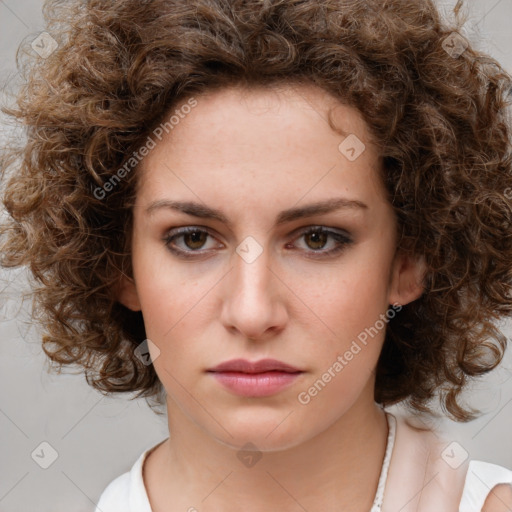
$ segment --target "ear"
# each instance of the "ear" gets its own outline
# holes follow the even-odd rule
[[[140,311],[141,307],[135,283],[133,279],[125,275],[122,275],[117,287],[116,293],[118,302],[133,311]]]
[[[423,280],[426,271],[426,267],[424,257],[397,251],[393,262],[388,302],[391,304],[396,304],[405,305],[419,298],[422,294],[424,290],[424,284]]]

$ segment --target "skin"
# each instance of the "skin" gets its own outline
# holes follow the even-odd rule
[[[324,374],[365,328],[370,328],[395,303],[404,305],[421,295],[422,262],[396,250],[396,219],[380,177],[382,161],[360,114],[315,86],[288,86],[280,88],[248,89],[230,88],[197,96],[198,105],[153,149],[141,164],[134,216],[132,253],[134,277],[123,282],[119,301],[132,310],[142,310],[148,337],[160,351],[151,350],[155,369],[166,390],[170,437],[147,457],[143,478],[154,512],[196,510],[208,512],[259,511],[369,510],[374,498],[386,446],[388,430],[384,412],[374,401],[375,369],[384,339],[384,328],[305,406],[296,398]],[[254,361],[267,357],[281,360],[304,371],[290,387],[270,397],[239,397],[222,387],[206,370],[224,361],[239,357]],[[275,225],[280,211],[334,198],[344,198],[364,203],[365,207],[348,207]],[[220,210],[229,222],[200,218],[166,207],[148,209],[155,201],[193,201]],[[172,253],[164,240],[171,230],[187,226],[201,227],[211,234],[198,242],[184,236],[174,239],[174,247],[202,254],[189,260]],[[352,162],[337,147],[346,138],[328,127],[327,110],[332,107],[336,126],[360,139],[367,148]],[[321,226],[348,235],[351,241],[330,257],[324,253],[339,245],[335,239],[301,234],[309,226]],[[264,251],[249,264],[235,250],[250,235]],[[263,457],[249,468],[237,458],[238,450],[250,441]]]
[[[512,485],[504,484],[496,485],[489,494],[486,500],[482,509],[482,512],[510,512],[512,509]]]

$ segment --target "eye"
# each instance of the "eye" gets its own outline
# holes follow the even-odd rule
[[[163,239],[166,246],[170,252],[180,257],[186,258],[198,257],[206,253],[212,249],[225,247],[222,243],[216,244],[212,242],[215,238],[210,234],[208,230],[195,226],[174,229],[168,232]],[[307,230],[303,230],[295,240],[304,239],[305,243],[303,247],[298,248],[305,253],[312,258],[331,256],[340,252],[353,242],[352,238],[345,232],[334,231],[321,226],[311,226]],[[295,244],[287,244],[285,248],[290,249],[296,248]]]
[[[191,226],[170,231],[165,235],[164,240],[165,244],[169,250],[175,254],[187,257],[190,255],[186,253],[199,253],[200,248],[204,253],[204,250],[215,248],[215,245],[209,247],[205,246],[209,238],[213,238],[208,231],[195,226]],[[181,239],[181,243],[176,242]]]
[[[300,233],[298,239],[304,239],[306,248],[304,250],[311,253],[311,257],[320,257],[333,255],[338,253],[345,249],[349,245],[353,243],[352,238],[345,232],[339,232],[328,229],[322,226],[313,226]]]

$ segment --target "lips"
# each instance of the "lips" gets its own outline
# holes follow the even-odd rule
[[[252,362],[242,359],[234,359],[220,364],[207,371],[223,388],[236,395],[246,397],[259,398],[268,397],[278,394],[293,385],[294,383],[304,372],[297,368],[278,360],[272,359],[264,359],[256,362]]]
[[[265,373],[274,371],[288,373],[299,373],[301,370],[276,359],[263,359],[256,362],[251,362],[244,359],[236,359],[224,362],[208,370],[210,372],[231,372],[251,374]]]

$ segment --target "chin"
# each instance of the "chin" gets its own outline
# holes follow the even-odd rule
[[[288,420],[282,421],[286,416],[286,414],[280,416],[279,422],[273,419],[262,420],[261,416],[244,421],[239,421],[235,423],[224,423],[224,426],[231,436],[226,432],[222,428],[220,432],[216,428],[216,434],[212,434],[218,442],[237,451],[242,449],[255,450],[262,452],[270,452],[281,451],[293,448],[301,444],[306,441],[311,437],[300,422],[286,424]],[[248,447],[248,443],[255,446]]]

